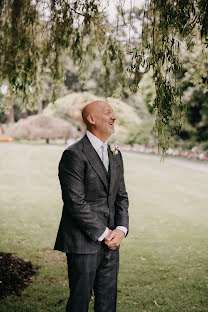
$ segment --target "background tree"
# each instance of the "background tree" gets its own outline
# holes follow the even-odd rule
[[[198,44],[192,47],[192,50],[187,53],[187,51],[182,51],[181,56],[183,65],[182,66],[181,75],[180,79],[182,87],[182,98],[186,106],[187,118],[184,124],[183,129],[178,135],[181,138],[186,141],[189,145],[193,147],[196,142],[203,143],[204,147],[208,149],[208,119],[207,121],[208,113],[208,89],[205,84],[206,80],[206,70],[203,70],[208,67],[205,62],[206,56],[198,39]],[[204,68],[204,64],[207,66]]]

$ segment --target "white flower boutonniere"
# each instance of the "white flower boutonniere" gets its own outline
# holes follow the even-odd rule
[[[110,148],[113,154],[113,155],[117,155],[118,153],[118,146],[116,145],[111,145]]]

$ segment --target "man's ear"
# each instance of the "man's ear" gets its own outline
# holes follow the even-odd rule
[[[87,119],[90,124],[95,124],[95,118],[93,114],[91,114],[87,116]]]

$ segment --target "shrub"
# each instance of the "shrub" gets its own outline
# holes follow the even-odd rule
[[[151,132],[154,125],[154,121],[152,120],[147,120],[149,121],[145,121],[141,122],[141,124],[135,128],[130,130],[127,137],[125,141],[126,144],[135,145],[133,144],[147,145],[151,144],[154,142],[154,138]]]

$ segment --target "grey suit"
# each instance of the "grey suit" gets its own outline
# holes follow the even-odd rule
[[[126,192],[123,174],[123,163],[121,153],[114,155],[108,147],[109,161],[109,175],[103,164],[86,135],[81,140],[66,149],[63,154],[59,166],[59,176],[62,192],[62,198],[64,203],[62,215],[60,224],[54,249],[66,252],[68,264],[69,281],[71,293],[67,307],[67,311],[80,312],[88,311],[88,306],[92,289],[93,288],[97,298],[95,304],[95,310],[100,312],[105,311],[112,312],[116,311],[116,295],[119,247],[114,251],[108,249],[104,242],[99,242],[98,239],[104,232],[107,226],[111,229],[115,229],[117,225],[125,226],[128,230],[128,197]],[[108,304],[103,306],[103,291],[109,293]],[[108,289],[107,285],[111,283],[112,275],[115,271],[114,285]],[[79,277],[75,272],[78,265]],[[109,311],[109,302],[111,302],[112,307]],[[80,278],[80,269],[84,275]],[[87,279],[89,286],[85,286]],[[106,272],[106,261],[108,261],[107,268]],[[86,276],[86,272],[92,272]],[[95,286],[99,284],[99,288]]]

